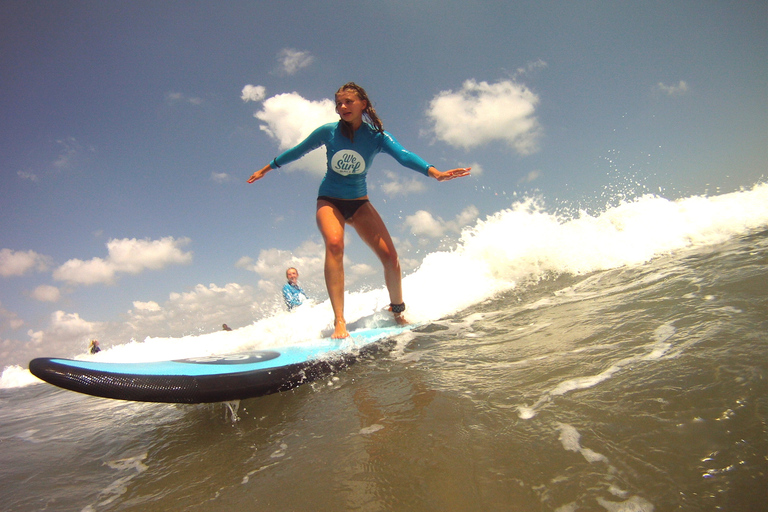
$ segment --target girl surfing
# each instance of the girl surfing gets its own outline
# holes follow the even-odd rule
[[[401,269],[397,253],[385,224],[369,200],[366,181],[367,173],[376,154],[382,152],[389,154],[400,164],[439,181],[445,181],[470,175],[470,168],[458,168],[442,172],[402,146],[386,131],[364,89],[352,82],[342,86],[335,94],[336,110],[341,120],[318,127],[298,145],[282,153],[265,166],[252,174],[247,181],[252,183],[264,177],[266,173],[298,159],[321,146],[326,146],[327,169],[318,192],[316,215],[317,224],[325,243],[325,257],[324,270],[326,285],[334,315],[333,339],[349,337],[344,316],[344,232],[347,224],[353,227],[361,238],[374,252],[383,264],[385,281],[391,302],[389,308],[398,324],[405,324]]]

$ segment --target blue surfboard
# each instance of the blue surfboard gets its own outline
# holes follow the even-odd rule
[[[29,371],[42,380],[62,388],[95,396],[123,400],[172,403],[209,403],[251,398],[291,389],[299,385],[339,371],[353,363],[360,357],[376,349],[378,342],[412,329],[414,325],[355,330],[349,338],[338,340],[326,339],[317,343],[241,353],[152,362],[126,363],[89,361],[54,358],[36,358],[29,362]]]

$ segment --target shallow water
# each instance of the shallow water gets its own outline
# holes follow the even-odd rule
[[[574,276],[552,277],[517,287],[402,336],[392,350],[364,360],[337,375],[284,393],[240,402],[234,419],[224,404],[185,406],[123,402],[88,397],[42,385],[0,390],[0,473],[4,510],[180,510],[542,511],[761,510],[768,501],[768,232],[762,231],[713,245],[682,250],[644,264]]]

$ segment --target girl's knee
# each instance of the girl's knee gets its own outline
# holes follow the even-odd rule
[[[333,237],[325,239],[326,251],[333,255],[343,255],[344,251],[344,242],[343,237],[335,238],[337,237]]]

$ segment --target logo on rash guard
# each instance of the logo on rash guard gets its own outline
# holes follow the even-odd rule
[[[331,163],[332,170],[341,175],[360,174],[365,171],[365,161],[360,154],[352,150],[341,150],[333,155]]]

